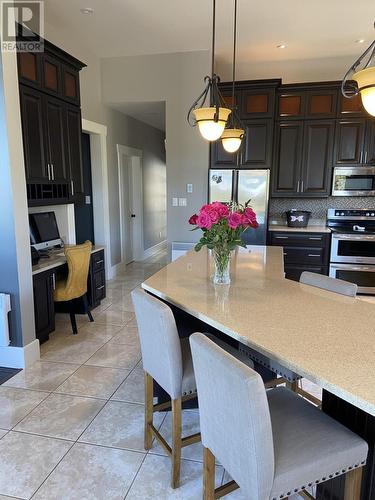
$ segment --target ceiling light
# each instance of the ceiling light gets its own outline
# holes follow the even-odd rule
[[[355,41],[357,42],[356,43],[362,44],[367,40],[363,39],[359,39]]]
[[[213,0],[213,18],[212,41],[212,52],[211,75],[204,78],[205,88],[189,109],[187,119],[189,124],[193,127],[197,125],[203,138],[209,141],[216,141],[221,137],[231,111],[226,105],[217,85],[220,80],[219,76],[215,74],[214,70],[215,58],[215,39],[216,17],[216,0]],[[205,105],[208,98],[209,100],[209,106]]]
[[[237,0],[234,0],[234,12],[233,35],[233,48],[232,71],[232,101],[231,114],[228,120],[227,126],[224,131],[221,137],[223,148],[230,153],[234,153],[238,151],[241,146],[242,140],[245,134],[245,131],[241,121],[237,114],[235,103],[235,91],[236,69],[236,53],[237,31]]]
[[[280,44],[276,46],[278,47],[276,48],[281,49],[285,49],[287,47],[286,44]]]
[[[375,116],[375,66],[371,65],[375,62],[375,39],[370,45],[348,70],[343,79],[341,89],[343,95],[347,98],[352,98],[356,95],[360,94],[364,108],[370,115]],[[363,68],[357,72],[357,68],[362,65],[363,63]]]
[[[89,15],[94,13],[94,10],[92,8],[88,7],[80,9],[80,12],[83,14]]]

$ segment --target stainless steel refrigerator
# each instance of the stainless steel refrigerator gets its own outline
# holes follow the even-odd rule
[[[244,233],[243,239],[247,245],[266,245],[268,217],[269,182],[270,170],[239,170],[218,170],[209,170],[209,202],[220,201],[226,203],[233,201],[244,205],[250,199],[250,205],[256,213],[259,226],[256,230],[250,228]]]

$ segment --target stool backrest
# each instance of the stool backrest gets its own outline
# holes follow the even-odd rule
[[[164,303],[151,295],[140,289],[136,289],[131,293],[137,322],[142,354],[143,369],[154,378],[165,391],[174,399],[181,397],[183,368],[182,361],[181,343],[173,314],[170,308]]]
[[[357,285],[353,283],[331,277],[315,273],[304,271],[299,278],[301,283],[320,288],[333,292],[351,297],[355,297],[357,293]]]
[[[271,419],[264,385],[260,375],[225,351],[201,333],[195,333],[190,338],[194,369],[198,393],[202,444],[212,452],[231,476],[243,490],[246,497],[253,500],[264,500],[270,496],[274,475],[274,452]]]
[[[78,298],[84,295],[87,291],[87,283],[90,261],[92,246],[91,241],[87,241],[83,244],[77,245],[65,248],[64,252],[67,260],[68,268],[68,276],[66,284],[66,294],[71,299]]]

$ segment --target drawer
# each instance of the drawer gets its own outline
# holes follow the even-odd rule
[[[103,270],[97,272],[93,274],[93,295],[94,303],[98,302],[105,298],[106,294],[105,279],[105,271]]]
[[[319,267],[295,266],[285,266],[285,278],[290,280],[299,281],[301,276],[302,272],[307,271],[319,274],[328,275],[328,268],[323,266]]]
[[[325,253],[325,249],[318,247],[306,247],[284,246],[283,250],[284,254],[284,261],[285,265],[292,264],[306,264],[320,266],[324,266]]]
[[[313,233],[281,232],[275,232],[270,232],[271,236],[271,244],[281,246],[299,246],[306,247],[319,246],[323,246],[327,244],[327,234],[319,233]]]
[[[100,251],[96,252],[91,255],[91,260],[92,270],[94,273],[96,272],[104,269],[104,263],[105,265],[104,256],[104,249]]]

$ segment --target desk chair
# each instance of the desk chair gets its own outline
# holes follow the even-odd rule
[[[68,268],[68,275],[67,280],[57,281],[54,293],[54,302],[67,302],[70,317],[73,335],[78,333],[75,315],[75,299],[82,298],[85,313],[88,315],[90,322],[94,321],[91,313],[88,308],[87,291],[87,283],[90,261],[92,245],[91,241],[87,241],[83,244],[64,248],[64,252],[67,260]]]
[[[204,448],[204,500],[213,500],[221,497],[240,487],[245,497],[252,500],[276,500],[285,499],[299,492],[306,498],[313,498],[306,490],[312,486],[346,473],[344,500],[360,500],[362,469],[367,460],[368,446],[364,440],[318,409],[286,388],[278,388],[266,391],[260,375],[234,358],[201,333],[196,333],[189,337],[198,392],[202,444]],[[234,480],[215,489],[215,456]]]
[[[144,446],[146,450],[151,449],[154,436],[172,459],[172,470],[171,487],[175,488],[179,487],[181,455],[181,448],[200,441],[200,433],[195,434],[182,438],[181,420],[182,416],[182,403],[190,399],[196,398],[196,386],[188,337],[180,339],[175,320],[171,308],[162,301],[140,289],[132,290],[132,296],[140,340],[143,366],[145,374],[145,427]],[[172,409],[172,442],[171,447],[153,425],[153,412],[171,409]],[[210,334],[206,334],[216,343],[249,366],[253,366],[252,361],[248,359],[237,350]],[[154,405],[153,400],[153,384],[154,380],[169,394],[171,401]]]

